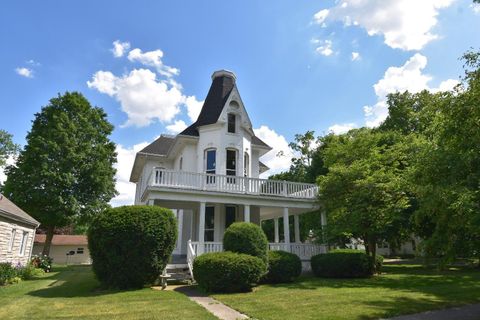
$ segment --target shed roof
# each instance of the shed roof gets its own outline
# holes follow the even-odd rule
[[[88,245],[88,240],[86,235],[54,235],[52,241],[52,245]],[[34,243],[42,244],[45,243],[46,238],[46,234],[36,234],[35,237]]]

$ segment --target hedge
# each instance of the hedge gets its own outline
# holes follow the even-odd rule
[[[313,273],[317,276],[322,277],[345,278],[355,278],[372,276],[375,271],[380,269],[384,258],[378,255],[376,261],[376,266],[372,263],[371,259],[365,252],[357,250],[345,249],[343,250],[334,250],[328,253],[316,255],[311,258],[311,265]]]
[[[224,234],[223,243],[224,250],[238,253],[242,253],[257,257],[264,261],[266,265],[268,261],[267,251],[268,253],[268,241],[266,236],[262,229],[257,224],[242,222],[236,222],[228,227]]]
[[[164,269],[175,246],[177,235],[177,222],[171,210],[155,206],[124,206],[106,210],[94,217],[88,232],[88,241],[92,262],[92,268],[95,274],[104,287],[123,288],[135,288],[154,283]]]
[[[295,254],[284,251],[268,251],[268,272],[263,279],[264,282],[271,283],[278,283],[291,282],[300,275],[302,270],[302,266],[300,258]]]
[[[194,277],[199,286],[208,292],[245,292],[251,290],[252,286],[257,284],[266,271],[265,263],[259,258],[250,255],[231,252],[219,252],[203,254],[194,260],[193,269]]]

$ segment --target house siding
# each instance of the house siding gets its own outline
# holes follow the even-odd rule
[[[0,216],[0,263],[8,262],[14,265],[20,264],[25,265],[30,260],[35,233],[35,228]],[[23,232],[27,232],[27,236],[25,250],[23,256],[20,253]],[[13,243],[12,250],[9,252],[9,245],[12,232],[14,228],[16,231]]]
[[[82,245],[55,245],[51,244],[49,256],[53,259],[53,263],[60,264],[91,264],[90,251],[89,253],[88,245],[80,244]],[[44,244],[42,243],[35,243],[33,247],[33,254],[39,254],[42,252]],[[83,254],[77,254],[77,248],[83,248]],[[70,256],[65,255],[70,251],[75,251],[75,255]]]

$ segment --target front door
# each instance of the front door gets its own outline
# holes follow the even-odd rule
[[[176,216],[178,229],[178,234],[175,249],[173,250],[173,254],[178,255],[182,254],[182,245],[183,233],[182,235],[183,227],[183,209],[179,209],[177,210],[172,210]]]

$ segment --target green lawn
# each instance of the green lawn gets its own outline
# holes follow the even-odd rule
[[[180,293],[171,291],[159,291],[147,288],[147,289],[127,291],[103,291],[98,289],[98,283],[94,278],[91,268],[87,266],[71,266],[58,268],[59,272],[53,272],[35,280],[24,281],[20,283],[0,288],[0,319],[110,319],[216,319],[215,317]]]
[[[303,277],[294,283],[275,285],[261,285],[249,293],[235,294],[217,294],[212,296],[224,303],[254,318],[261,319],[374,319],[412,313],[470,303],[480,302],[480,270],[466,269],[453,269],[443,272],[438,272],[433,269],[425,269],[418,265],[389,265],[384,268],[385,274],[368,279],[326,279],[310,277]]]

